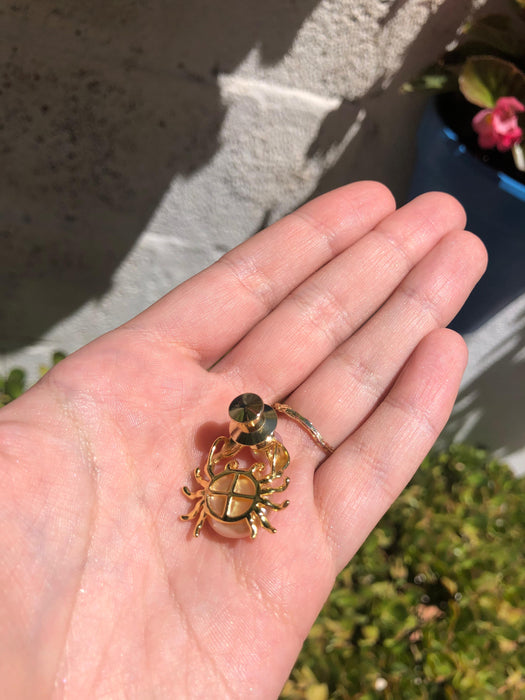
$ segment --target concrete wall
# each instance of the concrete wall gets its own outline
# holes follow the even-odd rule
[[[398,94],[400,85],[441,53],[471,9],[506,3],[459,0],[203,0],[165,2],[161,0],[14,1],[0,4],[0,50],[3,68],[0,101],[0,235],[3,264],[0,310],[2,370],[19,363],[32,371],[56,349],[70,351],[124,321],[251,234],[313,196],[348,181],[371,177],[387,183],[402,203],[406,193],[415,150],[414,134],[423,101]]]
[[[466,335],[469,352],[469,362],[453,415],[441,439],[442,445],[452,441],[462,441],[489,448],[508,463],[516,473],[525,476],[525,294],[522,294],[477,330]]]

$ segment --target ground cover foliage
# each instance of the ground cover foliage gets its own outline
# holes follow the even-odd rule
[[[428,457],[408,487],[372,533],[348,567],[340,575],[334,589],[311,632],[281,696],[282,700],[374,700],[379,699],[458,700],[517,699],[525,698],[525,478],[516,478],[509,469],[481,450],[466,446],[452,446],[448,451]]]

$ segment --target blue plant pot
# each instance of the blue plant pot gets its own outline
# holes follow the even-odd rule
[[[503,173],[497,171],[469,153],[453,131],[445,125],[437,111],[434,100],[430,100],[426,109],[418,133],[418,155],[411,183],[410,198],[427,191],[438,190],[449,193],[456,197],[466,209],[468,219],[467,227],[482,239],[488,249],[489,261],[487,272],[473,292],[462,310],[450,326],[463,333],[475,330],[492,316],[525,291],[525,185]]]

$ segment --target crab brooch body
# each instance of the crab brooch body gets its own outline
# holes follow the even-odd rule
[[[189,514],[181,516],[183,520],[197,519],[193,535],[198,536],[207,517],[211,519],[210,525],[217,533],[227,537],[250,537],[255,539],[260,526],[273,533],[275,529],[268,520],[267,510],[281,510],[289,505],[289,501],[277,504],[268,499],[270,495],[286,490],[289,483],[288,477],[277,486],[273,483],[281,478],[283,469],[287,466],[289,459],[282,451],[286,449],[275,441],[258,451],[259,459],[266,457],[268,464],[258,460],[247,469],[241,468],[237,459],[230,459],[222,470],[215,472],[216,465],[238,453],[242,447],[221,436],[213,444],[208,457],[205,477],[198,467],[195,471],[195,479],[202,488],[192,493],[186,486],[182,492],[189,498],[198,502]]]

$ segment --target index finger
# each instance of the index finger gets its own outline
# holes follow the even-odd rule
[[[257,323],[306,278],[365,234],[395,209],[395,203],[388,189],[379,183],[361,182],[348,185],[316,198],[235,248],[208,268],[175,289],[126,325],[146,333],[171,346],[175,345],[191,354],[205,367],[209,367],[229,350]]]

